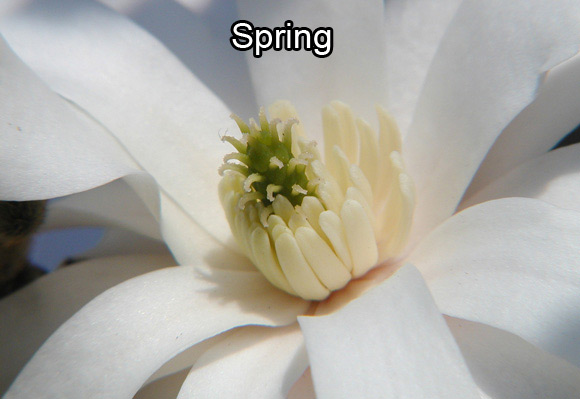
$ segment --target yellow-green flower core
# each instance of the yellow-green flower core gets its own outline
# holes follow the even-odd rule
[[[272,120],[268,120],[263,108],[260,113],[259,124],[252,120],[246,125],[238,116],[233,116],[242,134],[241,140],[229,136],[223,137],[238,151],[227,155],[221,168],[220,198],[234,236],[244,252],[271,283],[286,292],[307,299],[322,300],[332,291],[342,288],[353,278],[361,276],[378,263],[398,254],[405,244],[412,218],[413,200],[412,184],[404,169],[400,154],[401,140],[395,124],[384,110],[377,108],[380,124],[379,135],[362,119],[355,119],[349,107],[338,101],[322,109],[325,144],[325,163],[313,142],[306,139],[294,108],[287,102],[276,102],[269,110]]]

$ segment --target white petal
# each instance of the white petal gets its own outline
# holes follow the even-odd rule
[[[448,0],[435,2],[422,0],[390,0],[385,2],[385,16],[387,71],[388,75],[389,111],[396,116],[398,125],[404,137],[411,121],[420,92],[430,64],[445,31],[462,0]]]
[[[125,398],[135,394],[146,380],[169,359],[190,346],[236,326],[251,324],[276,325],[290,324],[306,309],[308,303],[285,294],[271,286],[259,273],[210,270],[203,272],[192,267],[184,266],[160,270],[137,277],[113,288],[93,300],[59,329],[36,354],[12,386],[7,398],[31,397],[40,398],[58,397],[63,398],[91,397],[97,395],[109,398]]]
[[[280,328],[250,327],[241,328],[228,338],[205,353],[194,365],[181,390],[178,397],[183,398],[285,398],[292,385],[300,376],[308,365],[302,334],[297,324]]]
[[[0,335],[0,357],[7,360],[0,362],[0,393],[4,392],[20,370],[42,343],[63,323],[86,303],[105,290],[130,278],[172,264],[173,260],[167,256],[140,255],[91,260],[60,269],[38,280],[0,302],[0,323],[2,327]]]
[[[238,330],[236,329],[232,329],[205,340],[185,350],[169,360],[154,373],[143,386],[146,386],[158,380],[181,371],[186,370],[186,374],[180,384],[181,385],[189,373],[189,371],[200,356],[217,344],[227,339]],[[173,398],[177,397],[178,390]]]
[[[39,2],[0,22],[0,29],[17,52],[53,89],[82,107],[111,131],[144,169],[148,171],[167,194],[180,204],[193,219],[218,240],[225,242],[230,232],[217,195],[218,170],[228,146],[220,141],[219,134],[236,125],[230,120],[228,109],[168,51],[148,34],[124,18],[97,4],[84,1],[67,3],[67,9],[56,15],[51,7],[52,3]]]
[[[533,100],[541,78],[548,69],[572,56],[578,49],[580,34],[580,3],[573,1],[554,2],[540,0],[492,1],[465,0],[459,8],[443,39],[430,67],[404,147],[407,168],[417,186],[417,204],[415,215],[414,234],[415,238],[428,231],[452,213],[481,162],[499,134],[518,113]]]
[[[495,143],[483,162],[468,190],[468,194],[472,194],[488,183],[522,162],[532,159],[548,151],[580,123],[579,109],[580,99],[580,92],[578,84],[580,80],[580,54],[550,70],[541,85],[535,100],[526,108],[509,124]]]
[[[451,218],[435,230],[420,243],[408,259],[422,271],[441,311],[448,315],[488,324],[519,335],[530,342],[575,364],[580,366],[580,258],[580,213],[554,207],[538,200],[519,198],[511,198],[488,202],[467,209]]]
[[[178,204],[162,192],[161,226],[164,240],[169,247],[178,264],[191,264],[206,263],[213,267],[244,270],[255,270],[253,264],[243,255],[239,252],[239,248],[230,235],[229,245],[225,246],[206,231]]]
[[[52,91],[29,70],[0,37],[0,133],[0,161],[2,165],[2,184],[0,184],[0,197],[4,200],[27,200],[51,198],[85,190],[98,186],[125,175],[138,172],[138,167],[103,127]]]
[[[83,226],[95,226],[111,228],[122,228],[155,239],[161,238],[158,222],[139,197],[123,179],[120,179],[95,189],[58,199],[50,202],[45,220],[41,229],[45,230]]]
[[[574,398],[580,391],[580,369],[555,356],[545,352],[516,336],[495,328],[461,319],[447,318],[447,322],[456,340],[474,379],[481,389],[488,395],[493,398],[528,399],[539,398]]]
[[[327,316],[309,317],[300,317],[299,321],[305,337],[316,393],[319,398],[382,398],[393,397],[416,398],[478,398],[476,389],[457,347],[441,315],[435,306],[422,278],[415,268],[409,265],[404,267],[382,284],[372,289],[337,312]]]
[[[126,15],[157,38],[174,54],[213,92],[235,113],[245,119],[255,116],[259,108],[256,104],[249,70],[243,52],[233,50],[229,40],[231,23],[237,19],[237,10],[235,1],[194,0],[168,1],[164,0],[139,0],[147,3],[142,7]],[[203,9],[193,13],[186,10],[187,3],[203,3]],[[120,0],[111,0],[118,4]]]
[[[258,59],[247,53],[248,61],[259,105],[267,105],[279,99],[290,100],[296,107],[307,132],[321,143],[322,134],[320,113],[323,107],[333,100],[341,100],[347,102],[357,114],[369,120],[375,120],[374,107],[376,103],[385,104],[386,96],[383,2],[375,0],[365,3],[363,7],[359,3],[346,0],[302,0],[290,2],[273,2],[266,0],[239,0],[238,5],[241,17],[250,21],[257,27],[284,27],[284,21],[292,20],[295,27],[307,27],[312,30],[322,27],[333,27],[333,53],[327,58],[318,58],[310,51],[267,51]]]
[[[464,209],[475,204],[494,199],[510,197],[526,197],[539,199],[560,207],[580,211],[580,143],[555,150],[533,159],[515,168],[505,175],[495,180],[460,204],[460,209]]]

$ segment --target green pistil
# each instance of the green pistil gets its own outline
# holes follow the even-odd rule
[[[251,176],[246,188],[250,190],[249,193],[256,192],[260,194],[261,200],[266,207],[272,203],[272,196],[283,195],[295,206],[300,205],[305,196],[314,194],[314,189],[309,186],[309,180],[306,174],[306,165],[309,153],[296,156],[292,151],[293,138],[292,133],[292,125],[298,121],[292,120],[283,123],[278,129],[279,120],[268,121],[262,108],[260,112],[260,125],[251,119],[248,127],[238,116],[232,115],[243,135],[243,141],[227,136],[222,139],[232,144],[238,152],[228,155],[223,159],[226,163],[222,166],[222,170],[232,170],[242,174],[247,178]],[[233,160],[239,163],[228,163]]]

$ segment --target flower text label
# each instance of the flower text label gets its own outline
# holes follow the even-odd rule
[[[327,57],[332,53],[333,47],[333,29],[329,27],[325,28],[320,27],[314,30],[304,27],[294,27],[293,21],[289,20],[285,22],[284,27],[277,27],[272,29],[265,27],[256,27],[250,22],[246,20],[239,20],[232,24],[230,42],[233,48],[240,51],[246,51],[253,48],[253,56],[260,59],[262,52],[272,49],[276,51],[284,50],[289,51],[298,51],[304,49],[312,52],[316,57],[323,58]]]

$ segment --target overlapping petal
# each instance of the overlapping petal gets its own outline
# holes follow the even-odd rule
[[[580,92],[578,82],[580,82],[580,54],[550,70],[541,85],[536,99],[517,116],[506,128],[490,150],[469,187],[468,195],[472,194],[509,171],[517,165],[535,158],[551,149],[567,134],[580,124]]]
[[[411,122],[415,107],[432,60],[447,28],[462,0],[449,0],[433,2],[428,0],[390,0],[385,2],[386,55],[387,59],[386,64],[388,86],[388,107],[390,112],[397,116],[397,123],[404,137]]]
[[[151,211],[123,178],[92,190],[86,191],[62,198],[50,202],[46,217],[42,229],[46,230],[84,226],[94,226],[123,229],[155,239],[161,239],[161,235],[158,222],[153,215],[159,215],[159,209]],[[154,197],[159,194],[154,191],[150,196],[153,203],[159,201]]]
[[[285,398],[291,387],[308,365],[302,334],[296,323],[290,326],[279,328],[253,327],[245,327],[236,331],[225,341],[220,342],[201,356],[193,367],[180,392],[178,398],[214,397],[219,398]]]
[[[4,392],[20,370],[45,340],[63,323],[88,302],[103,291],[132,277],[172,264],[174,260],[169,256],[145,255],[132,255],[132,256],[105,258],[78,263],[71,267],[61,269],[36,281],[31,285],[1,301],[0,306],[0,323],[3,327],[0,331],[0,357],[5,360],[0,363],[0,393]]]
[[[138,163],[109,173],[120,178],[143,166],[161,186],[159,207],[156,188],[144,180],[131,185],[145,202],[145,209],[162,221],[161,230],[179,262],[210,265],[202,272],[191,267],[165,269],[133,279],[102,294],[61,327],[25,369],[8,397],[132,396],[152,375],[162,377],[150,387],[179,383],[184,375],[166,376],[189,362],[168,366],[168,359],[202,341],[190,361],[206,348],[179,395],[245,395],[259,383],[260,394],[282,396],[306,367],[301,336],[295,325],[278,329],[246,327],[228,333],[227,341],[206,341],[224,331],[249,324],[276,326],[291,324],[309,305],[275,290],[234,249],[216,196],[217,170],[224,148],[215,137],[229,124],[226,107],[152,38],[129,22],[90,2],[73,2],[63,15],[53,15],[47,0],[4,20],[0,25],[21,56],[55,90],[74,103],[62,103],[87,120],[98,119],[103,125],[97,137],[113,135],[125,146],[114,151],[134,157]],[[280,26],[290,17],[297,26],[334,26],[335,51],[331,63],[307,53],[267,54],[260,60],[249,59],[260,104],[284,97],[293,100],[309,126],[319,126],[318,110],[330,99],[347,99],[359,113],[369,116],[374,102],[385,102],[385,75],[401,76],[398,92],[406,80],[417,78],[407,97],[397,101],[405,126],[418,99],[418,108],[407,140],[408,163],[419,186],[418,237],[452,214],[477,167],[503,128],[533,99],[542,73],[574,53],[580,33],[577,2],[517,1],[502,3],[503,15],[494,12],[501,0],[463,2],[446,32],[444,28],[457,9],[457,1],[447,1],[422,35],[429,39],[424,48],[407,50],[384,44],[383,1],[364,5],[322,0],[272,3],[239,1],[241,14],[261,26]],[[578,365],[580,354],[573,344],[580,338],[578,253],[580,214],[521,199],[485,203],[454,216],[428,236],[410,259],[422,270],[443,312],[502,328]],[[477,397],[478,390],[450,333],[418,273],[409,265],[335,314],[301,319],[319,397],[387,396]],[[507,332],[474,323],[448,321],[480,389],[493,395],[566,394],[577,389],[578,369]],[[548,173],[569,163],[547,156],[524,173],[518,169],[504,178],[487,195],[506,195],[506,185],[517,180],[523,191],[549,183],[552,198],[561,197],[565,187],[552,178],[565,175],[538,172],[548,163]],[[391,264],[355,282],[327,302],[326,309],[342,304],[393,272]],[[116,226],[157,238],[151,227],[124,215]],[[489,348],[542,365],[525,369],[517,362],[507,362]],[[404,55],[392,70],[383,68],[384,50]],[[218,371],[226,381],[238,377],[241,368],[259,379],[214,384]],[[59,190],[69,194],[81,186],[73,179],[71,185],[56,183]],[[92,216],[116,218],[106,203]],[[418,59],[417,69],[405,74],[404,60]],[[513,382],[498,373],[495,368],[516,370]],[[531,136],[541,144],[529,146],[535,151],[544,144],[537,130]],[[557,153],[572,161],[577,149]],[[55,162],[51,154],[38,151],[44,162]],[[431,9],[415,2],[424,19]],[[407,16],[398,1],[387,5]],[[79,150],[94,156],[92,149],[79,144]],[[87,214],[72,201],[66,207]],[[73,135],[75,126],[65,126],[65,134]],[[559,202],[574,210],[571,199]],[[530,388],[524,381],[538,377]],[[542,367],[552,368],[540,377]],[[26,178],[38,176],[26,170]]]
[[[417,201],[413,234],[415,239],[431,229],[453,213],[476,170],[500,133],[518,113],[533,100],[542,76],[546,71],[575,54],[578,48],[580,35],[580,3],[573,1],[554,2],[542,0],[505,2],[501,0],[484,1],[467,0],[462,3],[447,30],[430,67],[404,147],[404,155],[409,173],[414,179],[417,189]]]
[[[140,390],[134,397],[134,399],[175,399],[179,392],[181,386],[188,373],[188,370],[182,370],[182,371],[166,376],[147,385]]]
[[[352,302],[339,311],[330,315],[310,318],[302,316],[299,321],[305,336],[316,393],[319,398],[344,398],[363,397],[373,398],[396,397],[414,398],[418,397],[433,398],[478,398],[477,388],[471,378],[459,351],[421,276],[414,267],[406,265],[382,284]]]
[[[195,223],[222,243],[227,242],[228,227],[217,197],[217,170],[222,161],[225,146],[218,138],[233,125],[226,107],[165,48],[148,34],[127,20],[101,5],[86,1],[70,1],[58,16],[51,11],[55,6],[55,1],[39,1],[15,14],[7,16],[0,22],[0,29],[15,50],[54,90],[77,104],[106,126],[145,170],[152,175],[165,193],[178,202]]]
[[[108,0],[100,1],[129,17],[159,40],[174,54],[214,93],[235,113],[245,118],[254,117],[258,108],[255,100],[254,91],[244,53],[232,49],[230,42],[230,26],[237,18],[237,9],[235,1],[194,0],[171,1],[163,0],[128,0],[143,3],[132,7],[122,7],[129,1]]]
[[[160,270],[137,277],[113,288],[99,296],[71,318],[48,340],[22,372],[5,398],[27,397],[46,398],[54,397],[69,398],[99,396],[111,398],[124,398],[133,396],[145,381],[164,363],[180,352],[197,343],[229,329],[242,325],[255,324],[275,326],[290,324],[309,306],[307,302],[291,297],[274,288],[258,272],[224,272],[216,270],[199,271],[192,267],[183,266]]]
[[[139,168],[127,154],[99,123],[53,92],[13,53],[4,40],[0,37],[0,105],[3,111],[1,116],[0,131],[1,137],[0,156],[2,179],[0,187],[0,197],[4,200],[30,200],[51,198],[89,189],[103,184],[131,173],[139,173]]]
[[[460,205],[460,209],[464,209],[475,204],[495,199],[510,197],[525,197],[538,199],[563,208],[580,211],[580,143],[570,146],[551,151],[522,164],[489,184],[465,200]]]
[[[557,357],[541,350],[515,335],[506,332],[486,325],[448,317],[447,322],[474,379],[483,392],[495,399],[574,398],[580,391],[580,369]]]
[[[535,345],[580,366],[580,349],[577,344],[580,338],[580,262],[578,255],[580,248],[580,213],[555,207],[538,200],[519,198],[492,201],[469,208],[449,219],[424,239],[408,259],[421,270],[427,281],[437,304],[444,314],[490,325],[514,333]]]

